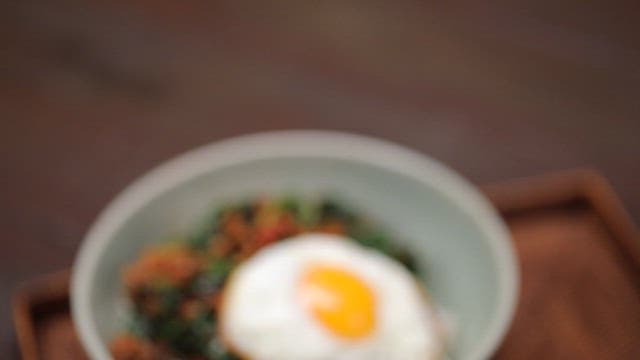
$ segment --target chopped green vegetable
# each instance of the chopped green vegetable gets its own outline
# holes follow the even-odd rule
[[[419,275],[420,270],[414,256],[405,249],[396,247],[388,254],[403,265],[414,275]]]
[[[331,199],[327,199],[322,202],[319,207],[320,216],[322,220],[333,219],[339,220],[349,225],[353,224],[356,220],[356,216],[348,209],[341,204],[336,201]]]
[[[211,238],[217,231],[219,224],[220,220],[225,213],[229,211],[229,207],[225,207],[220,209],[215,209],[209,216],[205,217],[204,223],[198,227],[197,231],[196,231],[188,238],[187,243],[194,249],[198,250],[202,250],[206,249],[210,242]]]
[[[193,291],[200,294],[207,294],[219,290],[223,285],[228,276],[235,265],[233,261],[227,258],[221,258],[210,261],[201,274],[197,277],[193,284]]]
[[[353,235],[354,239],[359,243],[364,246],[372,248],[387,254],[390,252],[391,247],[390,243],[390,239],[385,234],[380,232],[367,229],[363,231],[362,230],[357,233]]]
[[[212,334],[212,326],[199,326],[194,323],[183,320],[179,318],[171,318],[166,321],[162,322],[158,328],[156,339],[160,340],[169,345],[172,350],[181,355],[192,355],[201,353],[206,348],[209,338]]]

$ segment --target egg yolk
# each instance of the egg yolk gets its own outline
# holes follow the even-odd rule
[[[321,265],[317,265],[307,268],[301,279],[299,289],[299,295],[305,307],[313,314],[314,318],[333,334],[343,338],[356,340],[367,336],[374,330],[376,321],[376,307],[374,294],[367,284],[354,274],[344,269],[333,266]]]

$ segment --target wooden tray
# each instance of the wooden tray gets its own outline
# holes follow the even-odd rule
[[[484,191],[500,210],[512,232],[521,266],[522,285],[518,309],[510,331],[495,358],[500,359],[640,359],[640,244],[637,231],[619,200],[605,180],[594,171],[574,171],[565,173],[512,181],[484,187]],[[70,319],[68,295],[69,282],[68,271],[43,277],[26,285],[14,295],[14,317],[17,336],[24,359],[86,359],[78,342]]]
[[[69,288],[70,272],[66,270],[57,273],[49,274],[25,284],[13,296],[13,314],[16,334],[23,359],[28,360],[42,359],[47,360],[65,360],[88,359],[79,342],[71,319],[69,303]]]

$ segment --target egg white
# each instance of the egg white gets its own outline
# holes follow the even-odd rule
[[[313,233],[301,235],[265,248],[239,266],[232,275],[223,295],[223,303],[220,313],[220,332],[227,345],[247,359],[256,360],[390,360],[426,360],[438,358],[442,351],[442,343],[437,316],[411,274],[402,265],[374,250],[370,250],[339,236]],[[315,319],[311,313],[303,307],[296,293],[299,280],[308,266],[314,264],[331,265],[348,271],[362,279],[374,293],[376,304],[376,327],[369,336],[356,340],[344,339],[334,334]]]

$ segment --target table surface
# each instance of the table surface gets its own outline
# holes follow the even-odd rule
[[[0,225],[4,231],[0,255],[0,348],[15,349],[8,308],[10,293],[20,281],[70,265],[82,236],[104,205],[129,182],[163,160],[201,144],[243,133],[286,128],[317,128],[343,130],[383,137],[412,147],[440,159],[477,184],[575,167],[596,167],[610,179],[636,221],[640,218],[640,167],[638,137],[640,133],[640,26],[637,2],[576,1],[466,2],[428,6],[414,1],[340,1],[317,4],[288,1],[269,3],[192,1],[187,4],[168,1],[100,1],[89,4],[75,0],[53,2],[3,2],[0,6],[0,162],[2,169]]]

